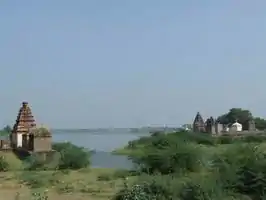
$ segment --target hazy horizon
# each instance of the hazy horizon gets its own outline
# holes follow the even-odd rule
[[[265,1],[233,1],[229,0],[219,1],[207,0],[199,1],[195,0],[181,1],[172,0],[164,1],[159,0],[111,1],[104,0],[94,1],[82,0],[78,1],[62,0],[30,1],[13,0],[1,2],[0,23],[2,28],[0,34],[1,104],[0,125],[8,124],[13,125],[22,101],[28,101],[31,107],[37,122],[53,128],[62,128],[133,127],[139,127],[151,124],[191,124],[198,110],[205,118],[211,115],[215,117],[234,107],[249,109],[255,116],[266,117],[264,106],[266,95],[261,86],[266,84],[266,59],[264,54],[266,50],[266,23]]]

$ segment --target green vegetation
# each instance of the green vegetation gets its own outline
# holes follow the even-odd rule
[[[47,128],[41,127],[40,128],[36,128],[31,131],[32,134],[34,134],[34,136],[40,137],[44,137],[51,136],[51,133]]]
[[[5,126],[1,131],[0,129],[0,136],[8,136],[11,132],[12,130],[10,126],[9,125]]]
[[[190,132],[177,132],[168,134],[157,132],[134,141],[130,141],[127,147],[123,149],[123,154],[127,154],[135,165],[135,170],[93,169],[89,168],[90,164],[90,153],[87,149],[76,146],[70,143],[57,143],[52,146],[57,151],[44,160],[42,155],[35,154],[24,160],[17,159],[12,152],[0,152],[0,196],[4,196],[8,200],[19,199],[23,200],[34,199],[39,200],[78,199],[105,200],[109,199],[118,200],[235,200],[266,200],[266,134],[260,134],[236,136],[226,135],[216,137],[206,134],[197,134]]]
[[[84,148],[76,146],[70,143],[57,143],[52,146],[57,152],[50,155],[44,160],[42,155],[37,154],[33,154],[29,157],[20,160],[12,151],[4,151],[0,152],[0,196],[5,196],[5,199],[10,200],[19,199],[23,200],[34,199],[38,200],[45,199],[72,199],[74,200],[79,199],[106,200],[112,198],[117,192],[123,188],[125,177],[132,176],[127,181],[129,184],[137,174],[133,171],[109,169],[90,169],[90,152]]]
[[[168,134],[154,134],[129,143],[128,149],[133,148],[135,152],[129,156],[136,166],[135,171],[106,169],[89,169],[90,152],[83,148],[78,147],[70,143],[61,143],[52,145],[58,152],[57,156],[50,157],[49,163],[45,162],[36,155],[32,155],[29,159],[16,161],[11,152],[2,152],[0,162],[0,182],[0,195],[4,195],[7,200],[19,199],[24,200],[31,198],[36,199],[47,199],[51,200],[58,199],[80,199],[105,200],[109,199],[118,200],[190,200],[230,200],[261,200],[265,199],[266,185],[266,135],[252,135],[241,137],[224,136],[218,137],[212,137],[206,134],[198,134],[187,132],[177,132]]]
[[[266,198],[266,156],[265,147],[266,135],[231,136],[212,137],[206,134],[199,134],[184,132],[178,132],[169,134],[159,134],[133,141],[128,145],[127,149],[133,149],[129,156],[135,164],[137,168],[141,173],[132,185],[124,185],[124,188],[117,193],[115,200],[133,200],[135,199],[170,200],[174,199],[179,200],[230,200],[241,200],[245,199],[258,200],[262,200]]]

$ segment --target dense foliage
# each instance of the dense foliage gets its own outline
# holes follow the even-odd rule
[[[9,135],[12,131],[12,128],[8,125],[6,126],[1,130],[0,131],[0,136],[5,136]]]
[[[86,148],[79,147],[71,143],[56,143],[54,144],[53,145],[53,150],[55,150],[55,152],[51,152],[46,155],[44,160],[43,154],[41,153],[35,153],[33,154],[24,161],[24,168],[28,170],[44,170],[57,169],[61,170],[70,169],[79,169],[88,167],[90,163],[90,152],[85,149]]]
[[[0,156],[0,172],[7,171],[9,168],[10,167],[4,156]]]
[[[119,192],[115,198],[117,200],[133,200],[137,199],[144,200],[217,200],[246,200],[244,199],[261,200],[266,199],[266,170],[265,135],[252,135],[240,137],[226,136],[218,137],[214,137],[204,134],[197,134],[186,132],[180,132],[169,134],[157,134],[131,142],[129,144],[133,149],[141,146],[142,151],[137,154],[132,154],[131,158],[138,168],[143,174],[137,179],[133,185],[125,185],[124,189]]]
[[[60,153],[60,160],[58,168],[61,169],[78,169],[88,167],[90,163],[90,152],[86,149],[82,147],[79,147],[71,143],[67,142],[68,143],[56,143],[53,145],[53,149]]]

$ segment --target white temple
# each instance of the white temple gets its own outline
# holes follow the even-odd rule
[[[239,132],[241,132],[243,128],[242,126],[243,125],[237,122],[236,122],[232,124],[231,128],[236,131]]]

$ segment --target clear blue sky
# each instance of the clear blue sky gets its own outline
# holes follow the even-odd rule
[[[37,121],[54,128],[132,127],[153,124],[179,124],[191,122],[198,110],[203,116],[216,115],[226,112],[230,107],[240,107],[249,109],[257,116],[266,117],[266,94],[265,90],[266,80],[266,23],[265,0],[235,0],[188,0],[184,1],[172,0],[99,0],[95,1],[83,0],[47,0],[43,1],[29,0],[8,0],[0,2],[0,99],[1,103],[0,114],[0,124],[14,123],[20,104],[24,100],[29,101]]]

